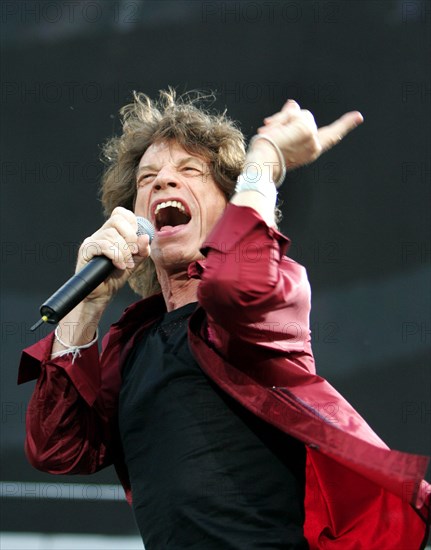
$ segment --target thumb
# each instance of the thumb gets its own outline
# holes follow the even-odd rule
[[[361,113],[357,111],[352,111],[345,114],[328,126],[323,127],[318,130],[318,139],[322,148],[322,152],[329,150],[340,141],[349,133],[362,123],[364,119]]]
[[[138,259],[139,262],[139,258],[144,259],[150,256],[151,250],[150,243],[150,239],[149,235],[146,234],[138,236],[137,241],[137,249],[136,254],[134,254],[135,263]]]

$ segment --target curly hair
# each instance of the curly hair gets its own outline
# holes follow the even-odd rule
[[[123,131],[121,136],[112,138],[104,145],[102,152],[107,168],[102,178],[101,197],[105,213],[108,217],[116,206],[122,206],[133,211],[136,194],[136,174],[140,160],[145,152],[152,144],[165,141],[174,140],[189,153],[199,155],[207,160],[210,172],[215,182],[228,198],[233,194],[237,178],[241,172],[245,159],[244,136],[235,123],[227,117],[226,111],[220,114],[210,113],[204,106],[204,102],[215,97],[198,92],[190,92],[178,97],[174,89],[160,91],[160,99],[152,101],[146,94],[134,92],[134,101],[120,109]],[[145,297],[160,291],[153,262],[147,261],[141,263],[129,280],[129,284],[135,292]]]

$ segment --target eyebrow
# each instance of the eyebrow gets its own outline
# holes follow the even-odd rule
[[[141,173],[147,170],[157,171],[157,167],[154,165],[143,165],[145,166],[138,167],[136,171],[136,175],[139,176],[140,174]]]
[[[180,160],[176,165],[178,167],[188,163],[192,161],[200,164],[204,164],[204,161],[195,157],[194,157],[188,156],[190,157],[185,157]],[[157,172],[158,170],[157,166],[153,164],[148,164],[150,165],[146,165],[139,167],[138,168],[136,174],[137,177],[139,177],[141,173],[148,170]]]

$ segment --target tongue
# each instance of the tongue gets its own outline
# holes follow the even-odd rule
[[[177,227],[183,227],[187,224],[181,223],[174,225],[164,225],[157,230],[160,232],[162,232],[171,230]]]

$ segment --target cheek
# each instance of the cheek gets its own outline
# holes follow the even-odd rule
[[[212,228],[221,217],[227,205],[227,201],[224,196],[223,197],[219,197],[207,211],[207,218],[209,227]]]
[[[149,199],[148,192],[145,192],[145,188],[138,188],[135,198],[134,207],[134,211],[135,215],[142,216],[148,218],[149,213],[148,209]]]

